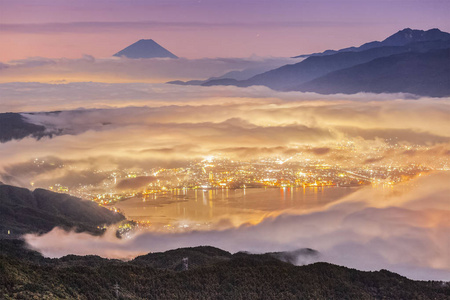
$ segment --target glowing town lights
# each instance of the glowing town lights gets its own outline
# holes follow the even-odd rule
[[[212,155],[208,155],[210,156],[205,156],[203,161],[209,162],[210,163],[214,160],[214,156]]]

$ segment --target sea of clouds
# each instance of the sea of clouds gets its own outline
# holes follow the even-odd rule
[[[142,83],[81,83],[51,84],[22,82],[0,84],[5,111],[22,112],[22,116],[29,122],[45,126],[48,133],[54,135],[39,140],[29,137],[4,143],[0,146],[0,181],[27,187],[33,181],[37,186],[48,187],[54,180],[65,182],[72,178],[74,182],[95,169],[134,168],[149,168],[157,166],[182,166],[186,161],[210,155],[249,159],[272,155],[289,156],[299,153],[312,159],[321,159],[328,163],[345,165],[418,164],[436,169],[446,169],[450,155],[450,99],[421,97],[413,100],[402,94],[321,95],[312,93],[277,92],[261,86],[247,88],[184,86]],[[35,158],[48,162],[36,169]]]
[[[134,169],[147,170],[153,167],[181,167],[188,161],[214,155],[238,159],[250,159],[268,156],[290,156],[297,154],[327,163],[345,166],[366,166],[415,164],[439,170],[448,170],[450,157],[450,99],[422,97],[404,94],[386,94],[324,95],[296,92],[278,92],[259,86],[244,88],[221,86],[209,87],[163,84],[166,80],[185,79],[204,79],[234,70],[241,71],[251,68],[270,68],[287,63],[288,59],[250,59],[158,60],[97,59],[87,56],[77,60],[36,58],[5,63],[0,66],[1,112],[19,112],[28,122],[44,126],[51,136],[38,139],[29,137],[0,144],[0,182],[27,187],[48,187],[56,182],[69,187],[81,184],[101,184],[108,176],[98,170]],[[256,225],[168,234],[152,232],[141,233],[130,239],[118,240],[111,231],[102,237],[93,237],[87,234],[67,233],[57,228],[43,236],[27,235],[26,240],[31,246],[49,256],[58,257],[67,254],[96,254],[107,257],[128,258],[147,252],[207,244],[235,252],[244,250],[254,252],[291,250],[308,247],[320,251],[320,260],[365,270],[385,268],[416,279],[433,279],[450,280],[449,238],[450,234],[449,212],[450,178],[446,172],[438,172],[428,177],[415,179],[405,191],[388,193],[374,189],[363,189],[323,209],[306,213],[291,212],[266,218]],[[125,182],[124,185],[137,186],[140,182]],[[138,179],[147,182],[153,178]]]

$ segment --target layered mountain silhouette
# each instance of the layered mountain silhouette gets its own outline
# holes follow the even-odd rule
[[[389,37],[381,42],[371,42],[356,48],[349,48],[331,52],[327,52],[311,56],[298,63],[281,67],[252,77],[246,80],[237,80],[229,78],[221,78],[204,82],[202,86],[223,85],[232,85],[242,87],[261,85],[277,90],[286,91],[304,90],[321,93],[354,93],[368,91],[380,93],[385,92],[412,92],[419,95],[438,96],[445,96],[450,95],[447,88],[450,84],[448,72],[445,67],[433,68],[431,62],[437,60],[445,66],[450,64],[450,58],[445,55],[446,51],[440,52],[435,50],[450,49],[450,34],[434,29],[426,31],[405,29]],[[357,71],[345,73],[348,81],[346,87],[337,89],[336,84],[332,83],[330,78],[319,81],[320,78],[337,71],[350,68],[360,66]],[[420,64],[417,61],[409,67],[409,74],[405,73],[405,57],[400,54],[413,53],[417,59],[426,59],[427,63]],[[385,58],[390,57],[391,68],[377,68],[375,64],[385,62],[379,58]],[[366,78],[374,88],[369,88],[367,83],[360,86],[359,76],[358,72],[363,72]],[[393,74],[398,75],[390,81],[376,81],[384,76],[381,72],[390,72],[386,76]],[[406,88],[415,85],[414,89]],[[308,84],[314,79],[315,83]],[[420,71],[427,69],[426,73]],[[367,64],[375,60],[375,63]],[[330,86],[326,87],[328,81]],[[398,88],[394,88],[398,84]]]
[[[450,33],[443,32],[438,29],[432,29],[427,31],[410,29],[411,28],[406,28],[390,36],[381,42],[377,41],[366,43],[358,47],[351,47],[338,50],[327,50],[323,52],[296,56],[295,58],[314,56],[320,56],[333,54],[341,52],[355,52],[362,51],[374,48],[386,46],[402,46],[406,45],[410,43],[427,41],[444,40],[450,40]]]
[[[430,51],[426,53],[404,53],[376,59],[364,64],[341,70],[336,71],[298,86],[295,90],[316,92],[323,94],[333,94],[338,93],[351,94],[360,92],[387,93],[403,92],[436,97],[450,96],[450,48]]]
[[[241,80],[245,80],[250,78],[261,73],[266,72],[274,68],[263,66],[261,67],[254,67],[246,69],[240,70],[236,70],[228,72],[220,76],[216,77],[211,77],[205,80],[194,80],[184,81],[178,80],[166,82],[169,84],[182,85],[201,85],[205,83],[213,80],[228,79]]]
[[[178,57],[151,39],[141,39],[113,55],[117,57],[125,57],[134,59],[145,58],[178,58]]]

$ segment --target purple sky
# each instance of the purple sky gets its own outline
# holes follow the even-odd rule
[[[141,38],[152,38],[178,56],[191,58],[210,57],[245,57],[255,54],[261,56],[290,56],[311,52],[357,45],[373,40],[380,40],[406,27],[421,29],[439,28],[445,31],[450,31],[448,16],[450,12],[450,0],[297,0],[239,0],[88,0],[1,0],[0,5],[0,43],[7,46],[0,47],[0,62],[33,56],[54,57],[80,57],[83,53],[100,57],[107,57]]]

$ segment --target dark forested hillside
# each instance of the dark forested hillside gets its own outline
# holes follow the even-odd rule
[[[124,219],[124,216],[99,206],[95,203],[90,201],[85,201],[75,197],[65,194],[56,193],[42,189],[30,190],[13,186],[0,184],[0,236],[5,235],[18,235],[26,233],[42,233],[47,232],[57,226],[66,229],[76,228],[77,231],[86,231],[92,233],[98,233],[102,232],[96,227],[106,224],[110,224],[118,222]]]
[[[27,122],[21,114],[17,113],[0,113],[0,143],[6,142],[15,139],[21,139],[28,136],[31,136],[35,138],[40,138],[49,135],[45,133],[45,126],[37,125]]]
[[[114,286],[117,284],[119,299],[448,299],[450,295],[450,287],[447,283],[413,281],[399,275],[383,270],[375,272],[364,272],[325,263],[320,263],[304,266],[296,266],[279,260],[268,254],[262,255],[255,255],[243,253],[232,254],[212,247],[199,247],[174,250],[163,253],[153,254],[152,262],[160,261],[159,268],[145,262],[146,255],[129,262],[105,259],[95,256],[80,257],[71,255],[60,259],[45,259],[37,253],[23,248],[23,242],[16,240],[1,240],[0,263],[0,298],[5,299],[92,299],[117,299]],[[186,255],[190,262],[194,256],[202,263],[183,271],[174,270],[172,260]]]

